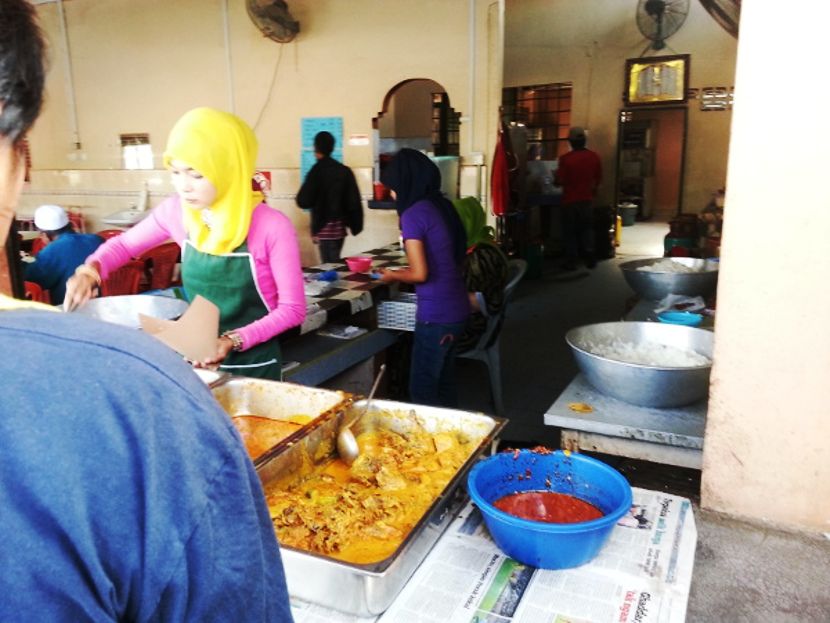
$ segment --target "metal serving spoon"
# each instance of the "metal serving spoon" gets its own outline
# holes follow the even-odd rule
[[[350,422],[342,426],[339,431],[336,442],[338,453],[340,457],[346,464],[351,465],[359,455],[360,451],[358,443],[354,434],[352,433],[351,428],[369,409],[377,388],[385,370],[385,364],[382,364],[380,367],[364,407]]]

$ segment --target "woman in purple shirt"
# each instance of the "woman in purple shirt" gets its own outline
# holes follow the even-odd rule
[[[417,307],[410,377],[410,399],[418,404],[456,406],[456,391],[454,379],[454,364],[456,345],[470,312],[468,297],[461,270],[466,248],[466,236],[461,220],[450,202],[441,193],[440,171],[428,157],[416,150],[402,149],[383,171],[382,182],[394,192],[409,266],[406,270],[382,271],[381,278],[385,283],[398,282],[415,284]]]

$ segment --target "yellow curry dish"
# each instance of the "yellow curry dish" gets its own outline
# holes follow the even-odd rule
[[[483,436],[474,437],[459,430],[430,433],[419,425],[400,433],[380,426],[356,435],[361,454],[351,467],[335,456],[313,468],[309,473],[292,483],[276,482],[266,485],[266,498],[279,541],[282,545],[326,555],[352,564],[369,564],[381,561],[392,555],[477,447]]]

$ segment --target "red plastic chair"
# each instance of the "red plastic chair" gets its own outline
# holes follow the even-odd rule
[[[95,233],[105,240],[116,236],[122,234],[125,230],[117,229],[107,229]]]
[[[67,214],[70,224],[72,224],[74,231],[78,233],[86,233],[86,227],[84,217],[80,210],[76,208],[71,208],[67,210]]]
[[[138,259],[146,261],[146,266],[148,289],[165,289],[175,285],[180,285],[180,281],[173,278],[174,269],[180,261],[181,250],[178,244],[174,242],[167,242],[151,249],[141,255]]]
[[[51,304],[50,296],[48,290],[44,290],[41,286],[36,283],[29,281],[24,281],[24,286],[26,299],[47,304]]]
[[[101,296],[129,295],[139,293],[139,284],[144,271],[144,261],[135,259],[111,273],[101,284]]]
[[[32,240],[31,251],[31,256],[37,256],[38,253],[49,244],[49,240],[41,236],[40,236]]]

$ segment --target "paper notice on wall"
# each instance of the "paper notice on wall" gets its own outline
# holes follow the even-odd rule
[[[308,172],[316,161],[314,150],[314,138],[319,132],[326,131],[333,135],[335,140],[335,146],[331,157],[342,162],[343,130],[343,117],[303,117],[301,121],[301,179],[304,180]]]

